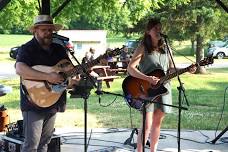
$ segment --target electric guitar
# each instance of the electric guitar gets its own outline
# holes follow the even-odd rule
[[[188,67],[181,69],[176,72],[166,75],[165,74],[163,70],[159,69],[157,69],[147,74],[149,76],[155,76],[161,79],[160,80],[156,85],[153,85],[148,82],[148,81],[131,76],[127,76],[124,80],[122,84],[122,88],[124,93],[125,99],[128,105],[140,111],[141,110],[142,110],[143,103],[142,98],[149,97],[150,101],[154,101],[155,100],[159,97],[168,93],[168,91],[163,85],[164,83],[173,78],[186,72],[191,68],[194,66],[203,66],[208,65],[213,63],[213,59],[212,57],[208,57],[198,63],[191,65]]]
[[[83,73],[83,70],[80,65],[73,66],[71,62],[66,59],[62,59],[64,60],[59,61],[56,65],[52,66],[37,65],[32,67],[34,69],[39,71],[48,73],[53,72],[55,72],[61,74],[64,78],[65,79],[62,83],[58,84],[52,84],[46,81],[41,81],[25,79],[22,78],[22,83],[25,89],[25,91],[31,103],[39,107],[43,108],[51,106],[56,103],[68,85],[68,79],[72,77],[79,74],[79,73]],[[101,59],[105,59],[109,57],[112,57],[120,54],[122,49],[118,48],[110,52],[108,52],[89,62],[81,65],[88,70],[93,66],[97,64],[98,64]]]

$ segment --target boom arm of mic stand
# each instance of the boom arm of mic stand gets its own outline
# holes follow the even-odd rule
[[[145,102],[143,103],[155,103],[163,105],[172,107],[183,110],[187,110],[189,109],[185,107],[181,107],[173,105],[163,103],[154,101],[146,100],[148,99],[138,98],[133,98],[131,99],[141,100]],[[103,91],[99,91],[103,93],[101,94],[109,94],[119,96],[125,98],[125,96],[121,94],[108,92],[101,90]]]

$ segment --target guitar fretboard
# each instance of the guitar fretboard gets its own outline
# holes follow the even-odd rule
[[[87,70],[87,71],[92,67],[95,65],[97,65],[100,61],[102,59],[106,59],[106,58],[115,56],[121,53],[122,47],[121,49],[117,48],[112,51],[107,53],[104,53],[106,54],[100,56],[93,60],[87,63],[79,65],[77,65],[71,70],[65,73],[66,78],[67,77],[71,77],[80,73],[84,72],[83,69]]]
[[[189,71],[190,68],[194,66],[203,66],[211,64],[213,64],[214,60],[213,61],[213,57],[208,57],[202,60],[198,63],[191,65],[190,66],[179,70],[173,73],[167,75],[161,78],[160,83],[161,84],[168,80],[169,80],[177,76],[178,75],[180,75],[188,71]]]
[[[175,72],[163,77],[162,79],[162,83],[175,77],[178,75],[180,75],[188,71],[190,67],[185,68],[181,69],[176,72]]]

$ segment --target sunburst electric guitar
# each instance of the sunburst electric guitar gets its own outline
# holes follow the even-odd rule
[[[151,76],[155,76],[161,79],[160,80],[156,85],[153,85],[148,82],[148,81],[130,76],[127,76],[124,80],[122,84],[122,88],[124,93],[124,95],[128,105],[138,110],[142,110],[143,102],[141,99],[145,97],[149,97],[151,101],[153,101],[160,96],[168,93],[168,91],[163,85],[165,82],[175,77],[188,71],[193,66],[203,66],[214,63],[213,62],[213,58],[211,57],[209,57],[202,60],[200,62],[185,68],[181,69],[176,72],[166,75],[165,74],[163,70],[159,69],[157,69],[147,74],[147,75]]]
[[[65,59],[59,62],[54,66],[50,66],[38,65],[31,67],[34,69],[39,71],[48,73],[53,72],[55,72],[61,74],[65,79],[65,81],[60,84],[52,84],[46,81],[42,81],[23,79],[22,77],[22,83],[24,86],[26,90],[25,90],[32,103],[39,107],[46,108],[44,107],[49,107],[56,103],[64,91],[67,87],[69,78],[70,78],[80,73],[84,73],[80,65],[76,65],[74,68],[71,62]],[[100,56],[94,60],[91,61],[82,65],[84,68],[89,70],[92,66],[97,65],[100,61],[101,59],[105,59],[109,57],[115,56],[120,54],[122,49],[118,48],[110,52],[105,53],[105,54]]]

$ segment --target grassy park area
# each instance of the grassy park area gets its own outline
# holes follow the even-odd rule
[[[196,130],[200,129],[211,130],[215,130],[221,117],[219,129],[223,129],[227,126],[228,118],[228,106],[227,101],[228,99],[226,90],[228,86],[228,75],[227,68],[221,68],[219,69],[207,69],[207,74],[202,74],[204,75],[186,73],[180,76],[184,86],[187,99],[188,99],[189,106],[187,106],[186,102],[183,98],[183,93],[182,96],[182,102],[183,106],[188,108],[188,110],[182,110],[181,117],[182,115],[181,123],[181,127],[185,129],[191,129]],[[101,96],[101,102],[98,101],[98,96],[93,92],[96,90],[92,90],[89,99],[87,100],[88,104],[88,127],[93,128],[99,127],[104,128],[122,128],[139,127],[140,119],[140,112],[134,109],[131,109],[131,114],[129,108],[123,98],[118,96],[105,94]],[[66,112],[58,114],[57,118],[56,127],[84,127],[84,100],[80,98],[70,98],[70,94],[68,94],[67,107]],[[4,79],[0,80],[0,84],[13,87],[13,91],[5,96],[1,97],[1,104],[7,108],[10,118],[10,122],[14,122],[22,118],[19,106],[19,77]],[[162,128],[170,128],[174,129],[177,128],[178,116],[178,110],[173,107],[173,113],[167,115],[164,121]],[[122,94],[122,89],[121,87],[123,79],[127,76],[122,74],[119,78],[114,80],[111,84],[111,88],[107,88],[105,84],[103,84],[103,89],[111,93]],[[26,36],[22,38],[16,36],[14,40],[18,39],[23,40],[17,43],[10,37],[4,46],[2,40],[4,35],[0,35],[0,48],[10,48],[31,38]],[[172,82],[173,101],[173,105],[178,105],[178,96],[179,96],[177,88],[180,85],[175,77]],[[7,62],[15,63],[15,60],[9,58],[9,50],[0,50],[0,63]],[[194,56],[187,56],[192,60],[189,60],[179,55],[175,55],[175,60],[179,63],[190,63],[195,61]],[[189,50],[189,43],[185,42],[180,46],[178,45],[175,46],[177,51]],[[227,59],[222,60],[215,60],[215,62],[223,62]],[[116,41],[112,41],[113,45]],[[121,45],[120,41],[117,45]]]

